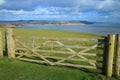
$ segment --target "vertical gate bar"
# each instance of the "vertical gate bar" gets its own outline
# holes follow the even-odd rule
[[[33,37],[32,42],[32,47],[34,50],[35,46],[35,39]]]

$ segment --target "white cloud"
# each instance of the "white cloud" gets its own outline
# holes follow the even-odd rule
[[[0,13],[2,13],[2,14],[14,14],[14,15],[40,15],[43,14],[43,15],[62,15],[67,13],[67,14],[82,14],[78,12],[75,8],[73,9],[75,11],[71,12],[71,9],[70,8],[59,8],[59,7],[39,8],[32,11],[26,11],[21,9],[21,10],[7,10],[7,9],[2,9],[2,10],[0,10]],[[69,13],[68,12],[69,12]]]
[[[0,13],[9,14],[19,14],[17,15],[24,14],[28,14],[28,12],[27,11],[19,10],[10,10],[2,9],[1,11],[0,9]]]
[[[50,14],[48,15],[53,14],[59,14],[59,12],[55,11],[50,11],[44,8],[43,9],[32,11],[18,10],[10,10],[4,9],[0,10],[0,13],[4,14],[8,14],[19,15],[37,15],[42,14],[46,15]]]
[[[99,9],[103,9],[103,8],[112,6],[114,1],[112,0],[105,0],[107,1],[102,1],[98,6]]]
[[[0,5],[2,5],[6,2],[4,0],[0,0]]]

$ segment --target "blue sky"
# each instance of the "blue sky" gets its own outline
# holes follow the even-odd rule
[[[120,24],[120,0],[0,0],[0,20],[81,20],[102,22],[119,22]]]

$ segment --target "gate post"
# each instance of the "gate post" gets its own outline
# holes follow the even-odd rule
[[[105,40],[104,46],[103,59],[103,66],[102,71],[103,75],[106,75],[106,70],[107,66],[106,68],[107,63],[106,65],[107,60],[107,56],[106,58],[108,51],[108,43],[107,45],[108,41],[108,36],[107,36],[105,37],[104,38],[104,42]]]
[[[15,42],[13,36],[13,32],[11,28],[7,28],[6,31],[6,37],[7,49],[8,58],[10,59],[14,59],[15,57]]]
[[[120,76],[120,34],[117,34],[116,37],[116,49],[115,62],[115,68],[114,66],[115,70],[115,75],[116,77]]]
[[[106,58],[107,56],[106,63],[106,75],[107,77],[111,77],[112,76],[113,64],[114,53],[115,41],[115,35],[108,35],[108,50],[107,54]]]
[[[2,43],[3,45],[2,41],[3,43],[2,38],[2,32],[0,30],[0,58],[4,57],[3,56],[3,46]]]

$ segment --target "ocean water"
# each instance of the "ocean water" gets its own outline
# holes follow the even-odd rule
[[[39,25],[25,26],[16,26],[16,28],[22,28],[37,29],[42,29],[57,30],[62,30],[66,31],[79,32],[89,33],[96,34],[120,34],[120,24],[91,24],[87,25]]]

